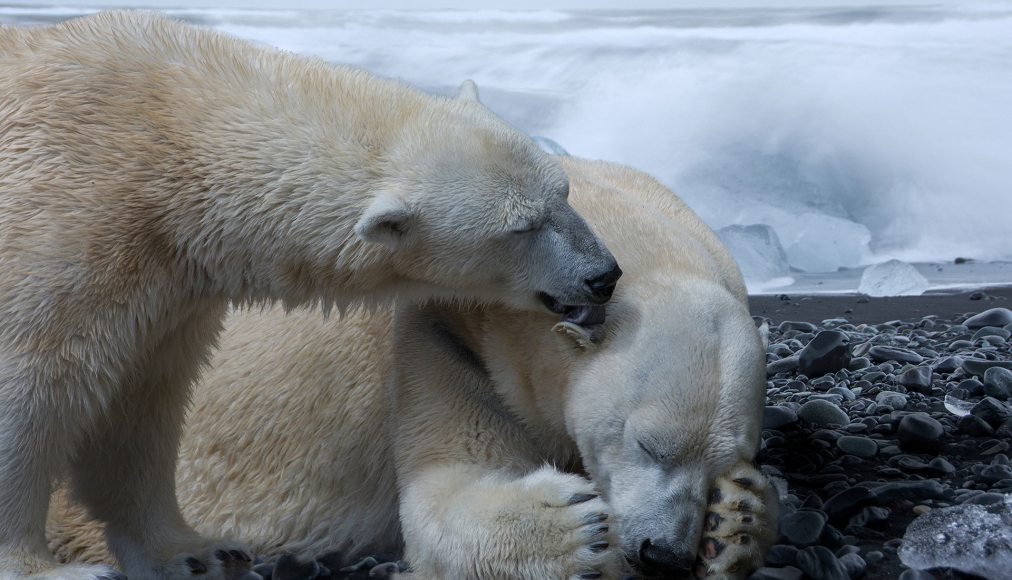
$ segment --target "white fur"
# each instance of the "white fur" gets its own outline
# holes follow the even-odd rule
[[[236,535],[267,556],[294,551],[307,557],[339,549],[350,555],[404,548],[420,578],[562,578],[595,571],[614,578],[621,566],[621,547],[634,556],[645,538],[687,551],[714,538],[729,545],[707,570],[716,577],[741,577],[758,562],[775,529],[769,486],[749,464],[758,448],[765,382],[763,349],[747,309],[745,290],[734,263],[712,233],[673,194],[643,174],[612,164],[562,159],[573,185],[572,198],[620,258],[627,272],[609,309],[601,343],[589,349],[550,331],[558,317],[497,307],[458,309],[439,305],[388,312],[353,310],[340,320],[325,319],[315,310],[235,312],[228,321],[215,361],[196,393],[182,447],[177,484],[186,518],[204,533]],[[66,515],[53,526],[54,546],[63,557],[102,560],[92,524]],[[720,528],[704,535],[701,519],[706,508],[727,516]],[[709,489],[728,489],[721,506],[705,506]],[[731,478],[750,477],[756,485],[741,491]],[[574,497],[593,492],[603,496],[569,505]],[[751,512],[747,521],[739,512],[742,498]],[[604,540],[609,548],[595,552],[591,546]],[[653,458],[638,446],[647,442]]]
[[[106,525],[111,547],[133,579],[189,576],[187,557],[203,561],[210,579],[234,574],[212,554],[233,544],[198,537],[179,514],[172,483],[178,437],[190,383],[207,360],[228,305],[282,301],[284,305],[378,303],[394,297],[496,300],[522,308],[539,308],[538,293],[548,293],[569,304],[589,301],[586,279],[614,267],[614,259],[566,202],[567,178],[553,160],[474,101],[435,98],[359,71],[279,52],[149,14],[114,12],[35,29],[0,28],[0,357],[0,577],[64,577],[46,550],[43,528],[51,487],[58,476],[69,475],[75,495]],[[527,237],[510,233],[515,222],[564,224]]]

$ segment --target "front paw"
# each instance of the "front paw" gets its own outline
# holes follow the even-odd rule
[[[765,553],[776,536],[776,500],[771,483],[765,475],[750,465],[743,463],[716,481],[704,521],[704,531],[694,572],[697,578],[716,579],[734,579],[745,578],[749,573],[762,565]]]
[[[546,467],[532,473],[520,480],[525,503],[531,506],[535,528],[529,531],[536,540],[534,546],[547,559],[543,577],[581,579],[618,578],[622,559],[613,530],[611,510],[607,503],[599,497],[590,481],[578,476],[563,473]],[[521,531],[529,526],[520,526]]]
[[[253,558],[249,551],[240,544],[226,541],[217,541],[203,547],[181,551],[169,559],[164,566],[164,572],[162,576],[169,579],[185,579],[196,578],[202,580],[238,580],[246,575],[252,568]]]

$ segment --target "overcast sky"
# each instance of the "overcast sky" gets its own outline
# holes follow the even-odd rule
[[[8,0],[15,4],[82,6],[189,7],[239,7],[296,9],[300,8],[405,9],[434,9],[443,8],[466,9],[496,8],[507,9],[553,9],[606,8],[617,9],[662,8],[753,7],[759,6],[780,7],[847,6],[937,4],[937,0],[712,0],[445,0],[58,0],[33,2],[22,0]],[[996,3],[1004,0],[992,0],[987,3]]]

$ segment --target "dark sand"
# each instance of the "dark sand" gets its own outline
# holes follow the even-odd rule
[[[928,315],[935,315],[944,319],[952,319],[957,315],[1000,307],[1012,308],[1012,286],[1004,286],[954,294],[932,293],[919,296],[872,298],[855,295],[789,295],[784,300],[784,295],[753,296],[749,298],[750,307],[753,315],[768,318],[775,323],[787,320],[811,322],[817,324],[824,320],[834,318],[845,318],[853,324],[875,324],[893,320],[916,320]],[[976,294],[984,294],[983,298],[975,300],[970,298]]]

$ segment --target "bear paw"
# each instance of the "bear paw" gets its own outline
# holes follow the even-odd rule
[[[697,578],[716,579],[736,579],[743,578],[762,565],[765,553],[774,540],[776,521],[776,500],[771,483],[765,475],[751,465],[741,464],[715,482],[705,518],[698,559],[693,571]]]
[[[201,549],[181,552],[169,559],[164,565],[162,577],[171,580],[197,578],[201,580],[238,580],[246,575],[252,568],[253,558],[248,550],[240,544],[224,541],[218,541]]]
[[[621,552],[617,547],[617,538],[614,534],[610,507],[598,494],[587,479],[545,467],[521,479],[521,487],[528,501],[533,500],[538,530],[534,532],[541,546],[539,551],[550,559],[544,572],[552,577],[585,580],[603,578],[617,578],[622,560]]]

